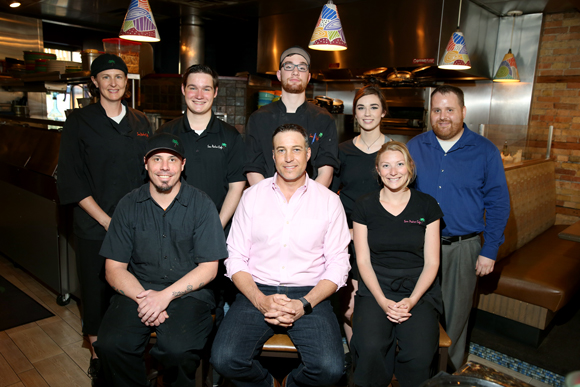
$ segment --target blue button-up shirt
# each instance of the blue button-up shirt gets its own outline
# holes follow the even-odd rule
[[[464,131],[461,137],[446,154],[443,150],[432,130],[411,139],[407,145],[416,165],[417,174],[416,187],[419,191],[427,193],[436,199],[444,213],[442,236],[455,236],[483,232],[485,242],[480,254],[491,259],[496,258],[499,247],[504,241],[503,233],[510,213],[509,194],[502,162],[498,148],[489,140],[471,131],[464,125]]]

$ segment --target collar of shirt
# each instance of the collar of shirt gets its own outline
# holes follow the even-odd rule
[[[287,109],[285,104],[283,102],[281,98],[280,100],[279,100],[275,102],[282,113],[287,113]],[[308,102],[306,99],[303,104],[302,104],[297,108],[295,113],[288,113],[291,114],[296,114],[300,113],[304,110],[305,110]]]
[[[290,201],[295,201],[300,199],[308,189],[310,178],[306,172],[306,175],[305,183],[297,189],[291,197]],[[276,171],[273,177],[271,182],[273,191],[276,193],[278,198],[282,200],[282,203],[286,203],[286,199],[279,186],[277,183],[279,176]]]
[[[183,117],[183,121],[182,119],[183,124],[181,130],[185,133],[194,133],[198,136],[200,137],[204,135],[206,133],[217,133],[219,130],[218,126],[215,121],[216,120],[218,119],[215,115],[213,111],[211,111],[211,117],[206,128],[202,134],[201,135],[197,135],[197,134],[191,127],[188,119],[186,113]]]
[[[171,204],[166,208],[168,209],[172,207],[173,203],[178,202],[183,206],[187,208],[189,201],[189,195],[184,194],[184,185],[188,183],[186,183],[183,177],[179,178],[181,183],[180,189],[177,195]],[[139,203],[149,200],[153,200],[150,191],[150,181],[139,188],[138,195],[136,201]]]
[[[115,129],[121,134],[128,135],[132,131],[131,127],[127,124],[123,124],[124,121],[127,122],[126,119],[130,112],[126,101],[121,99],[121,104],[125,106],[126,113],[120,123],[115,122],[112,118],[108,117],[106,112],[99,100],[95,105],[97,105],[100,113],[104,115]]]
[[[461,137],[453,147],[448,152],[452,152],[467,146],[476,146],[476,137],[474,133],[463,123],[463,133]],[[422,140],[423,143],[430,146],[442,151],[442,149],[437,140],[437,138],[433,130],[429,130],[427,135]]]

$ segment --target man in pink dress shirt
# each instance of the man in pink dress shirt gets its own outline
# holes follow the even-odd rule
[[[343,372],[343,348],[339,327],[328,297],[344,285],[350,268],[347,250],[350,236],[343,208],[337,195],[308,177],[305,171],[310,154],[307,134],[301,126],[287,123],[276,129],[273,135],[273,155],[277,172],[273,177],[264,180],[246,190],[235,213],[228,241],[229,258],[225,262],[228,275],[240,291],[220,327],[213,345],[211,362],[220,374],[232,380],[236,386],[278,386],[278,382],[260,363],[257,357],[263,344],[275,333],[288,333],[301,357],[301,364],[284,378],[283,386],[315,386],[330,385],[339,380]]]

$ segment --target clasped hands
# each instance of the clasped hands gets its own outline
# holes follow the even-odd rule
[[[301,301],[297,299],[291,299],[283,294],[275,294],[268,296],[263,295],[257,300],[259,310],[264,316],[267,323],[283,327],[291,327],[295,321],[304,315],[304,309]]]
[[[166,311],[167,308],[172,299],[171,296],[159,291],[147,290],[140,293],[136,296],[138,304],[138,315],[142,322],[147,326],[158,326],[164,322],[169,317]]]
[[[398,302],[390,300],[385,297],[379,304],[383,310],[386,314],[389,321],[399,324],[403,322],[408,320],[412,315],[410,311],[416,304],[409,298],[405,298]]]

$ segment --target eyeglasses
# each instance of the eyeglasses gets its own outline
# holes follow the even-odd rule
[[[306,64],[301,63],[299,64],[295,64],[290,62],[286,62],[282,64],[281,67],[282,68],[287,71],[292,71],[295,69],[293,68],[298,68],[298,71],[303,72],[307,72],[308,70],[308,65]]]

